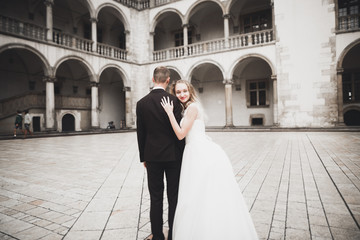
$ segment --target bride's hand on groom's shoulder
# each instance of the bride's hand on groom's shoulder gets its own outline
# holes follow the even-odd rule
[[[164,109],[168,115],[172,113],[173,111],[173,102],[172,100],[171,102],[169,97],[165,97],[165,95],[161,100],[161,104]]]

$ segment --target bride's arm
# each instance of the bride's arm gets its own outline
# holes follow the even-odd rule
[[[181,140],[185,137],[191,128],[197,116],[198,112],[198,110],[194,104],[190,104],[187,109],[186,113],[183,120],[182,127],[180,127],[175,118],[173,111],[173,102],[170,102],[169,99],[163,98],[161,104],[166,112],[170,120],[170,122],[175,133],[178,139]]]

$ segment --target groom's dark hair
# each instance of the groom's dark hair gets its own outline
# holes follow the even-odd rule
[[[170,71],[167,67],[163,66],[158,66],[160,67],[155,68],[153,75],[153,77],[156,83],[165,83],[166,81],[170,76]]]

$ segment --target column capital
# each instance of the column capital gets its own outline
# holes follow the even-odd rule
[[[57,81],[58,80],[54,77],[44,76],[43,78],[43,82],[52,82],[53,83]]]
[[[124,33],[126,35],[130,34],[130,31],[129,30],[125,30]]]
[[[54,0],[45,0],[44,3],[46,6],[50,6],[54,5]]]
[[[229,19],[231,18],[231,14],[225,14],[224,13],[223,18],[228,19]]]
[[[187,27],[187,28],[191,25],[187,23],[182,25],[183,28]]]
[[[272,80],[277,80],[277,75],[271,75],[270,78]]]
[[[342,74],[344,72],[344,68],[337,68],[337,74]]]
[[[131,87],[124,86],[123,89],[124,92],[130,92],[131,91]]]
[[[150,35],[155,36],[155,32],[150,32]]]
[[[91,17],[90,20],[93,24],[94,22],[97,23],[98,21],[98,19],[94,17]]]
[[[224,79],[223,82],[223,84],[227,85],[228,84],[233,85],[231,84],[235,84],[234,83],[232,79]]]
[[[91,87],[99,87],[100,84],[97,82],[91,81],[90,84]]]

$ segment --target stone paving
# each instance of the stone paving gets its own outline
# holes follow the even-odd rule
[[[100,134],[78,136],[5,140],[0,141],[0,239],[39,239],[46,240],[97,239],[108,240],[112,239],[143,240],[150,234],[149,213],[149,197],[144,167],[139,162],[135,132]],[[360,132],[209,132],[208,135],[225,149],[231,160],[237,180],[249,207],[258,234],[261,239],[360,239]],[[163,229],[166,233],[167,221]],[[166,220],[166,203],[164,216]]]

